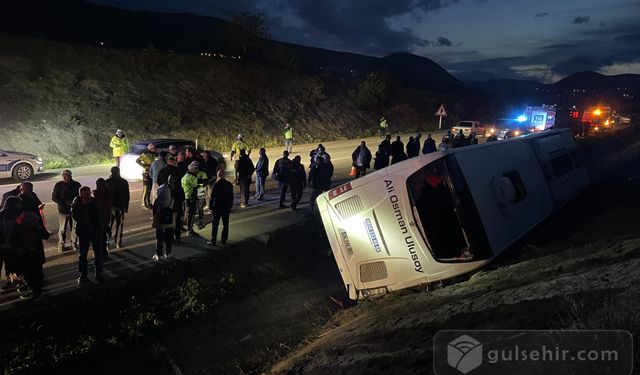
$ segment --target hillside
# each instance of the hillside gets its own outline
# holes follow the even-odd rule
[[[238,133],[242,132],[253,146],[274,145],[280,141],[282,124],[287,120],[292,124],[298,141],[309,142],[359,136],[376,132],[378,118],[382,113],[390,119],[394,130],[425,128],[436,123],[431,111],[443,100],[456,104],[455,99],[414,91],[407,93],[400,87],[388,90],[384,105],[377,108],[358,108],[348,94],[358,84],[334,84],[331,78],[322,79],[272,65],[248,62],[242,60],[163,53],[155,51],[120,50],[10,36],[0,34],[0,118],[5,136],[0,139],[0,149],[28,151],[63,164],[99,161],[109,157],[108,141],[117,128],[123,128],[132,141],[152,137],[184,137],[197,140],[205,147],[226,151]],[[413,104],[407,104],[406,97],[410,98]]]

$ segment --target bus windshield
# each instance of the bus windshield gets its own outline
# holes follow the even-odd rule
[[[436,261],[445,262],[455,262],[474,261],[492,256],[480,218],[467,187],[454,155],[448,155],[422,168],[407,179],[407,186],[414,216],[423,237]]]

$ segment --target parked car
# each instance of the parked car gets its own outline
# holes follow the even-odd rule
[[[0,177],[11,177],[18,181],[24,181],[29,179],[36,174],[44,171],[44,166],[42,158],[32,154],[19,152],[0,150]]]
[[[489,137],[493,134],[496,135],[498,140],[502,140],[506,139],[520,136],[531,133],[534,131],[527,127],[522,123],[519,122],[515,119],[503,119],[505,118],[496,120],[492,126],[487,127],[485,136]]]
[[[122,157],[120,167],[122,177],[129,180],[141,180],[143,171],[142,167],[137,164],[136,161],[141,154],[146,151],[149,144],[152,143],[156,146],[156,152],[166,151],[168,152],[170,145],[175,145],[180,152],[189,147],[197,148],[195,142],[183,139],[149,139],[137,142],[131,145],[130,146],[129,152]],[[220,152],[214,151],[208,151],[212,157],[218,160],[219,168],[226,169],[226,163],[224,157]]]
[[[462,130],[465,136],[469,136],[473,132],[477,136],[481,137],[485,135],[486,131],[485,126],[480,123],[482,122],[476,121],[460,121],[452,128],[452,132],[454,135],[459,133],[460,130]]]

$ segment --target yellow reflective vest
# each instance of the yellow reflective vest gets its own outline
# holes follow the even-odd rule
[[[387,128],[387,120],[384,118],[382,118],[380,122],[380,128]]]
[[[247,144],[244,142],[240,140],[239,140],[235,142],[234,142],[231,149],[231,152],[236,155],[239,155],[241,149],[245,149],[248,155],[250,152],[250,150]]]
[[[191,199],[194,191],[197,188],[198,184],[198,178],[194,175],[190,173],[186,173],[182,178],[181,183],[185,196],[186,199]]]
[[[110,143],[110,147],[112,148],[114,157],[120,157],[122,156],[128,151],[129,147],[128,141],[126,137],[120,138],[116,136],[113,136]]]
[[[291,129],[290,127],[285,130],[284,135],[285,139],[293,139],[293,134],[292,127]]]

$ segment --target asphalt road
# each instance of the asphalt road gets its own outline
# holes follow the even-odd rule
[[[229,243],[225,246],[214,249],[205,245],[206,241],[210,239],[210,215],[206,215],[205,221],[208,226],[198,231],[199,237],[184,236],[182,244],[174,246],[172,253],[173,258],[193,257],[215,251],[228,251],[234,247],[234,243],[253,238],[259,241],[267,241],[269,233],[300,221],[308,211],[309,189],[304,194],[298,211],[278,209],[279,194],[275,182],[269,179],[267,183],[267,192],[264,201],[258,202],[251,197],[248,208],[239,209],[239,191],[236,186],[235,206],[231,214]],[[155,232],[151,227],[151,211],[141,208],[142,185],[140,181],[130,181],[131,200],[128,214],[126,215],[122,249],[111,251],[110,260],[104,265],[104,275],[107,280],[116,278],[152,267],[156,262],[151,259],[155,251]],[[54,184],[60,180],[60,170],[51,170],[38,175],[32,180],[34,191],[46,205],[44,211],[48,230],[54,234],[45,244],[45,255],[47,260],[44,271],[47,284],[44,291],[45,295],[58,294],[77,287],[77,255],[74,251],[57,252],[58,232],[57,206],[50,200]],[[351,167],[351,153],[360,144],[360,139],[327,142],[323,144],[331,157],[334,167],[333,186],[346,181]],[[72,168],[73,178],[82,184],[94,188],[96,179],[109,177],[110,165],[95,165],[83,167]],[[300,153],[305,169],[309,162],[309,151],[318,144],[294,145],[292,157]],[[17,293],[0,294],[0,308],[7,308],[20,299]],[[270,148],[266,150],[270,161],[270,169],[281,154],[283,148]],[[0,179],[0,195],[16,187],[17,183],[8,179]],[[380,141],[379,137],[364,138],[373,155]],[[444,132],[435,132],[432,136],[438,141]],[[254,164],[258,160],[257,150],[252,153]],[[402,139],[406,146],[409,135],[403,135]],[[92,269],[90,265],[89,278],[93,282]],[[228,169],[228,175],[232,175],[234,171]],[[255,192],[255,184],[250,187]]]

